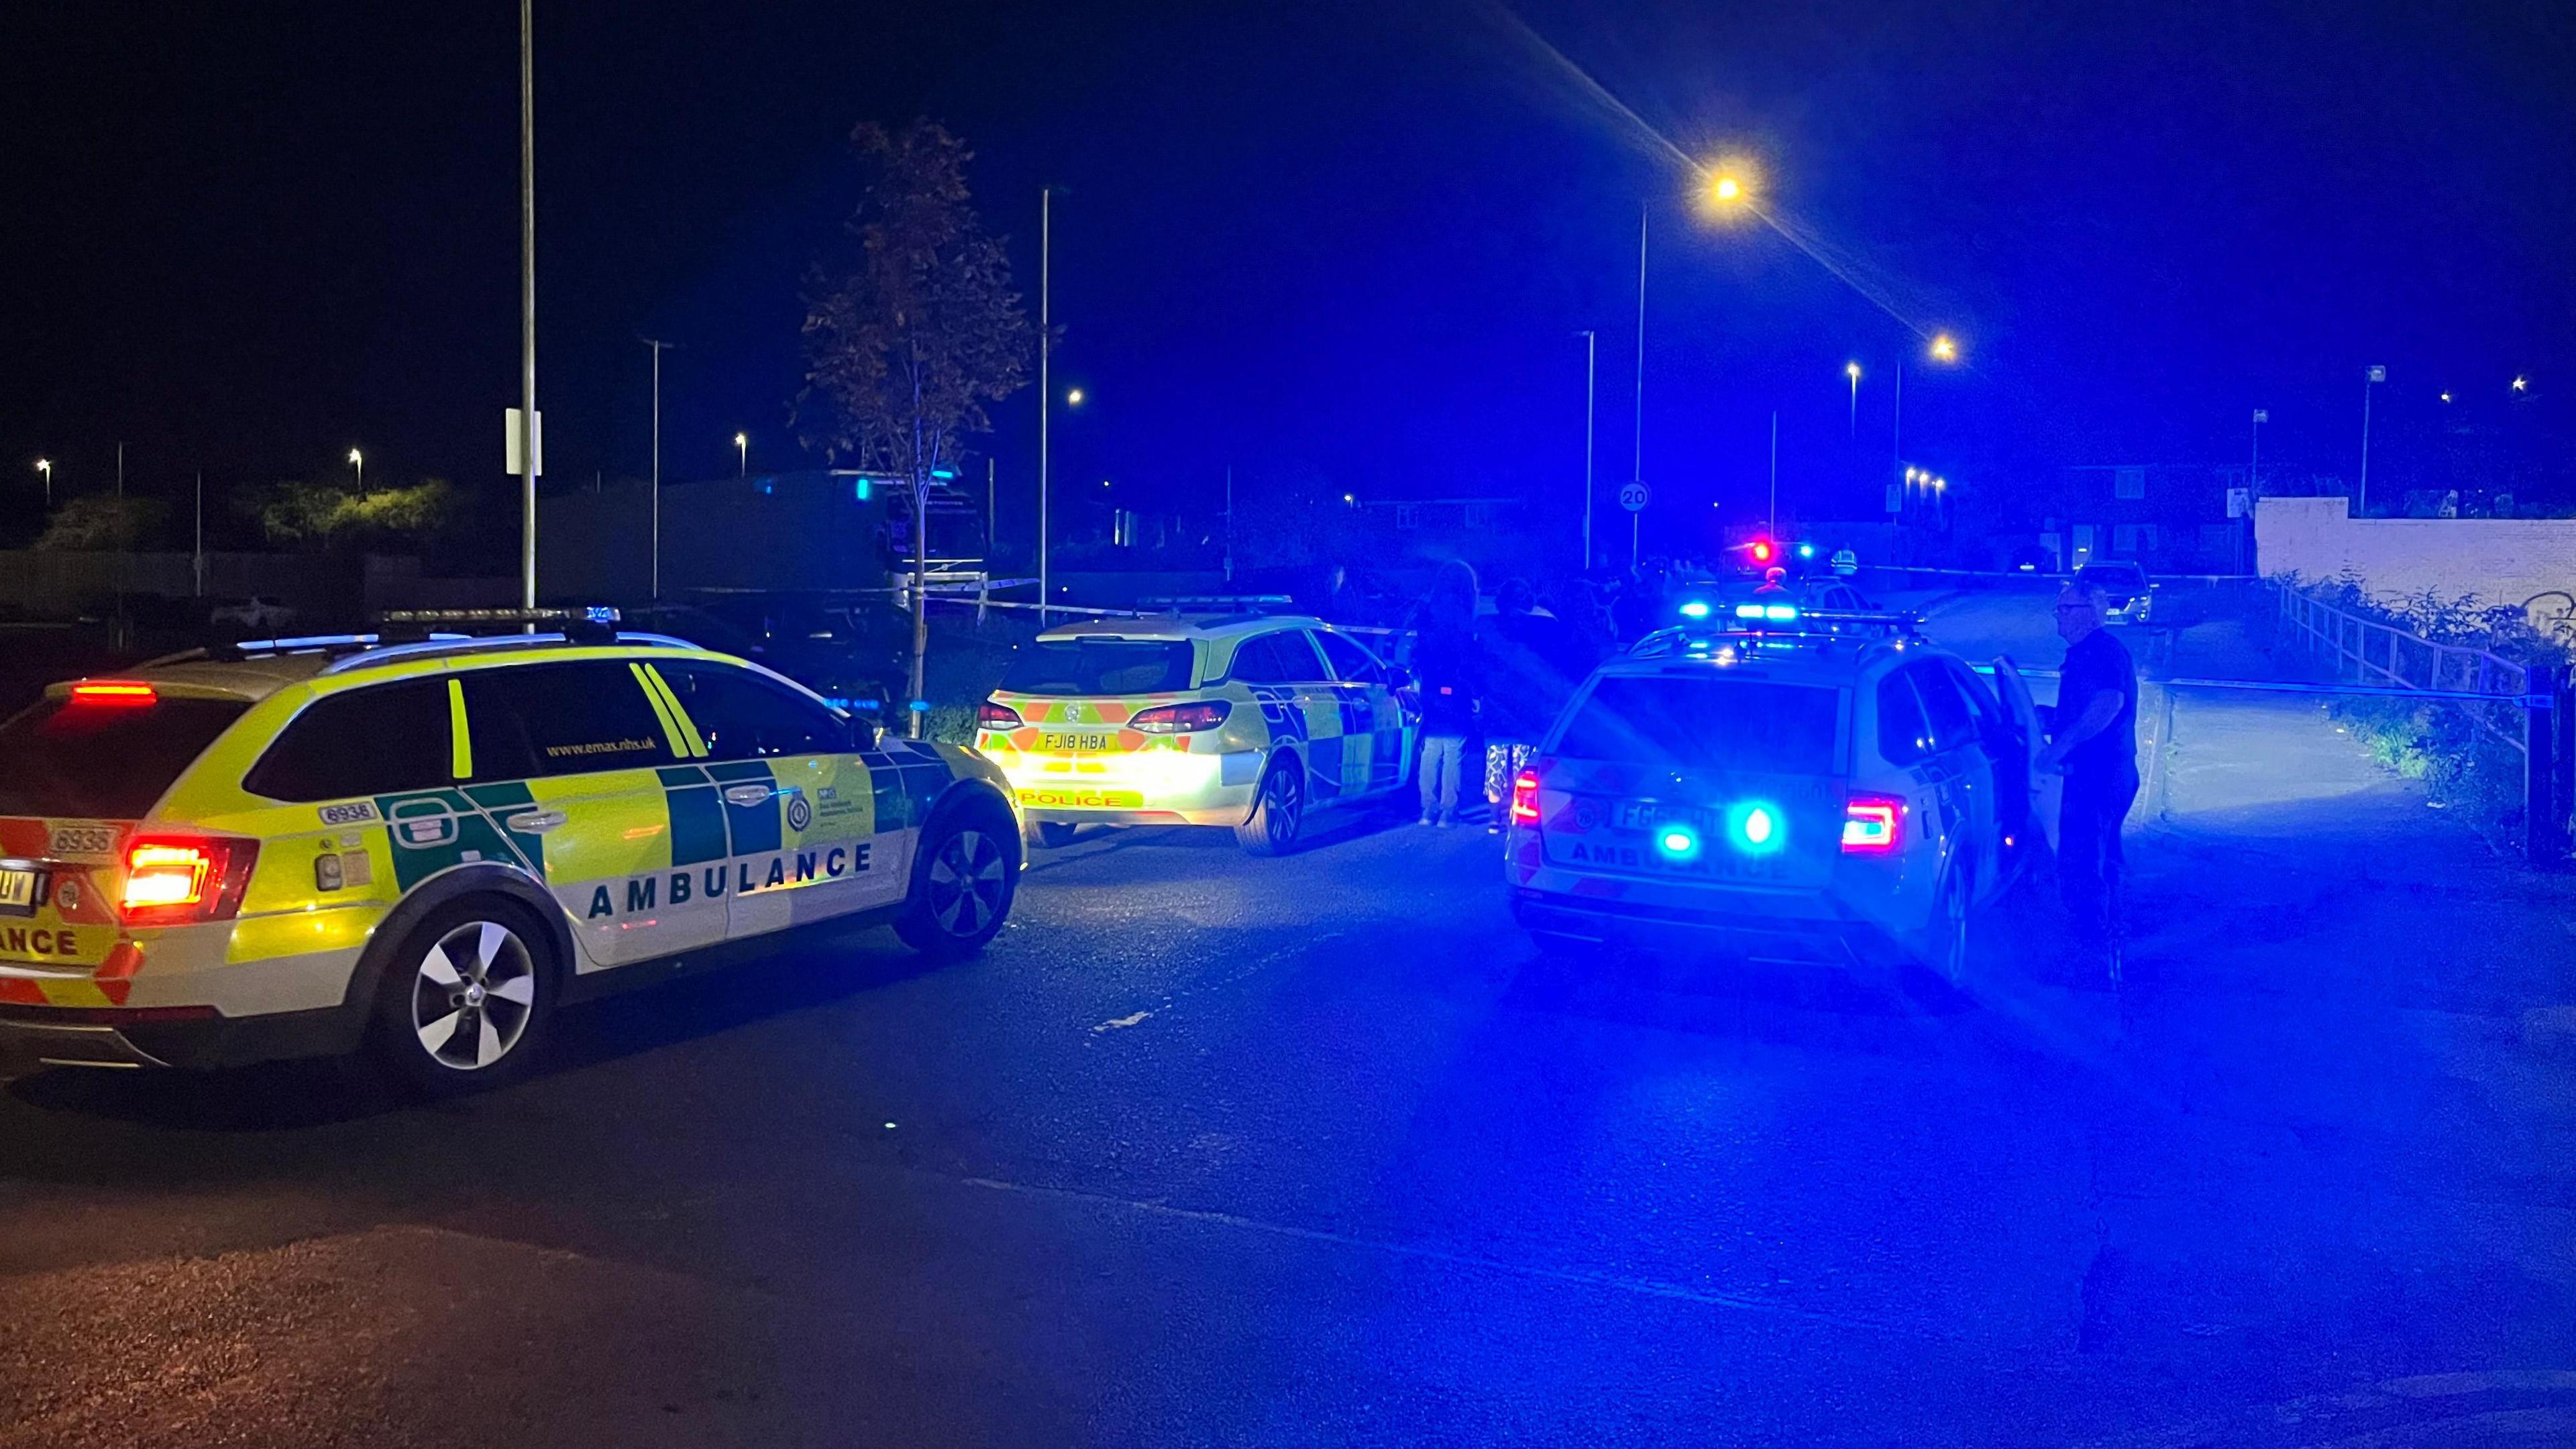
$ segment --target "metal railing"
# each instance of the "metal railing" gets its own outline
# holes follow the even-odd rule
[[[2525,853],[2534,863],[2564,864],[2576,826],[2576,695],[2562,666],[2522,663],[2473,646],[2443,643],[2335,605],[2288,584],[2276,584],[2282,638],[2332,668],[2336,679],[2361,686],[2357,693],[2391,694],[2456,703],[2479,730],[2511,747],[2523,756]]]

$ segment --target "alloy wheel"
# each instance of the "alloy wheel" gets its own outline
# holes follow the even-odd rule
[[[534,1013],[538,987],[536,963],[520,938],[498,922],[469,921],[444,934],[419,961],[412,992],[412,1027],[422,1049],[438,1065],[459,1072],[483,1071],[503,1059],[518,1045]]]
[[[978,829],[961,829],[944,840],[933,858],[929,873],[929,901],[932,917],[942,931],[956,938],[973,937],[1002,910],[1006,870],[1005,855],[996,841]]]

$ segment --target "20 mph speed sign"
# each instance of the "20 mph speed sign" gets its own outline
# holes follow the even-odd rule
[[[1641,512],[1648,504],[1650,495],[1647,486],[1641,481],[1633,481],[1622,486],[1618,495],[1619,504],[1629,512]]]

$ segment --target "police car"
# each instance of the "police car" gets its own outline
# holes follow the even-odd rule
[[[1693,940],[1736,954],[1865,966],[1914,960],[1956,984],[1967,970],[1972,919],[2004,892],[2032,848],[2030,784],[2037,716],[2009,661],[1998,662],[2001,697],[1961,659],[1918,638],[1901,614],[1813,614],[1788,604],[1744,602],[1722,625],[1664,630],[1602,667],[1578,690],[1511,791],[1505,870],[1515,916],[1545,941]]]
[[[1308,616],[1232,615],[1102,620],[1049,627],[1016,654],[997,690],[981,705],[976,747],[1004,771],[1041,843],[1060,846],[1083,824],[1222,825],[1254,854],[1275,854],[1293,847],[1315,809],[1387,798],[1409,787],[1420,718],[1402,692],[1408,681],[1354,637]]]
[[[964,748],[886,739],[773,672],[669,638],[569,619],[559,633],[392,640],[391,635],[276,641],[173,656],[114,678],[63,682],[0,727],[0,1077],[48,1064],[206,1067],[371,1048],[413,1082],[435,1088],[488,1081],[525,1067],[558,1005],[644,976],[638,965],[821,920],[891,923],[913,947],[942,958],[974,952],[997,932],[1011,907],[1020,858],[1018,827],[1000,772]]]

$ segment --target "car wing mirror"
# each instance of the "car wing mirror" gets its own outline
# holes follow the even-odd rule
[[[1399,666],[1387,666],[1385,670],[1385,679],[1386,687],[1396,690],[1412,687],[1415,682],[1413,677],[1406,668]]]

